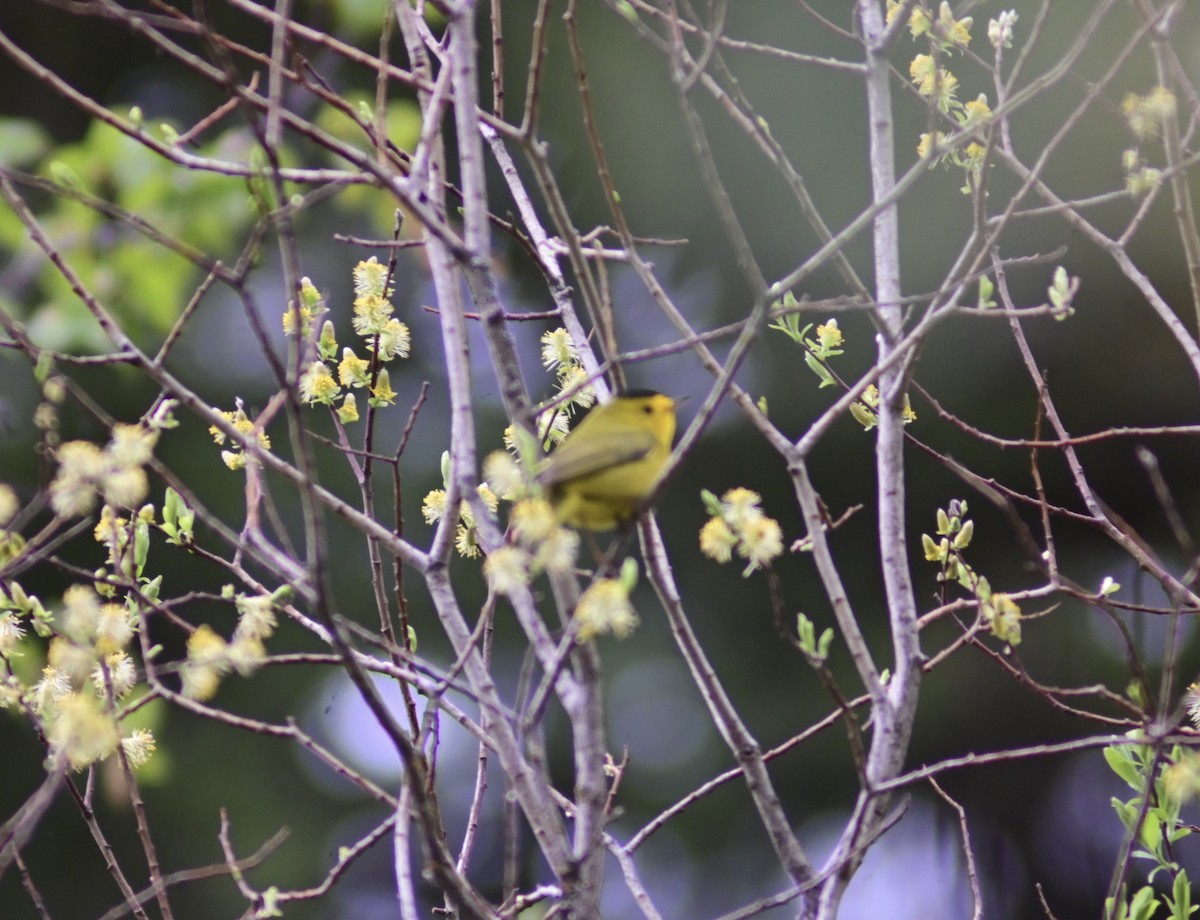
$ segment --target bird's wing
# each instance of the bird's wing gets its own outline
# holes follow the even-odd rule
[[[542,485],[548,487],[575,479],[645,457],[655,446],[655,438],[650,432],[632,432],[622,435],[622,445],[615,449],[611,443],[599,444],[568,439],[552,453],[539,473],[538,478]]]

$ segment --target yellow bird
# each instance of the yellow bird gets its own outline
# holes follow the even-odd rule
[[[538,475],[560,521],[572,527],[598,531],[610,530],[632,518],[653,491],[670,455],[676,426],[675,403],[670,397],[651,390],[633,390],[593,409],[568,435],[559,447],[545,461]]]

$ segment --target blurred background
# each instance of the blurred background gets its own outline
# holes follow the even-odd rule
[[[237,851],[247,855],[286,825],[290,836],[249,878],[258,886],[315,886],[344,846],[381,817],[380,807],[289,743],[231,730],[177,710],[148,708],[160,750],[140,776],[166,871],[220,862],[218,812],[227,808]],[[790,542],[805,535],[785,468],[738,413],[726,405],[663,493],[657,514],[692,623],[733,700],[765,749],[785,742],[833,708],[816,675],[777,633],[765,582],[699,556],[700,489],[755,488]],[[601,137],[635,233],[681,243],[646,248],[661,282],[699,330],[741,319],[752,304],[694,164],[664,60],[600,3],[576,7]],[[1198,388],[1179,349],[1114,263],[1057,217],[1024,219],[1002,244],[1004,256],[1066,255],[1008,273],[1017,304],[1043,303],[1054,263],[1082,279],[1073,318],[1031,320],[1025,327],[1067,428],[1077,435],[1113,427],[1195,423]],[[1040,917],[1039,890],[1058,920],[1099,916],[1123,834],[1109,799],[1132,797],[1095,749],[947,772],[941,784],[965,809],[988,918]],[[239,181],[183,172],[95,125],[56,91],[0,52],[0,161],[43,176],[64,163],[95,193],[135,210],[145,201],[172,232],[219,258],[236,257],[253,215]],[[630,641],[603,640],[611,750],[630,755],[612,834],[623,841],[684,794],[732,766],[648,588],[634,598],[643,623]],[[186,129],[223,102],[213,88],[105,18],[73,15],[68,4],[13,0],[0,4],[0,33],[101,105]],[[869,204],[863,89],[852,73],[728,50],[740,86],[802,174],[829,227],[841,228]],[[643,881],[667,918],[713,917],[787,887],[741,783],[734,781],[686,809],[639,851]],[[925,679],[909,764],[1088,736],[1106,728],[1053,708],[978,649],[964,648]],[[843,918],[964,918],[972,909],[957,814],[924,786],[900,804],[908,813],[872,850],[845,903]],[[923,350],[915,380],[962,421],[1003,438],[1035,435],[1037,395],[1003,320],[957,319],[941,325]],[[146,243],[115,223],[33,191],[29,199],[89,281],[143,343],[160,342],[202,276],[166,252],[159,272],[145,271]],[[410,539],[428,541],[420,501],[440,480],[449,422],[432,288],[419,259],[403,257],[395,304],[414,335],[414,356],[392,375],[398,405],[382,417],[378,443],[393,449],[423,381],[431,385],[404,457],[402,505]],[[399,766],[352,689],[336,671],[274,667],[222,686],[216,705],[277,723],[289,717],[386,788],[397,789]],[[873,437],[847,415],[812,455],[810,475],[834,516],[861,505],[832,538],[850,598],[882,662],[890,657],[874,527]],[[1079,451],[1094,489],[1181,575],[1187,568],[1134,450],[1151,446],[1186,524],[1197,523],[1196,445],[1190,437],[1106,440]],[[976,528],[970,560],[998,591],[1034,587],[1040,582],[1003,515],[915,445],[908,453],[909,548],[923,611],[940,603],[936,568],[921,561],[920,537],[952,498],[967,499]],[[767,278],[784,276],[818,245],[777,175],[710,99],[697,95],[722,175]],[[275,387],[240,304],[215,285],[176,346],[171,369],[214,406],[261,408]],[[1006,656],[1044,686],[1127,688],[1131,670],[1116,627],[1098,609],[1055,598]],[[1120,111],[1122,96],[1154,86],[1153,60],[1144,47],[1133,53],[1048,160],[1044,180],[1065,198],[1122,190],[1121,151],[1133,144]],[[372,253],[333,236],[389,237],[394,203],[366,187],[348,190],[297,215],[303,271],[326,296],[339,331],[348,334],[352,265]],[[55,920],[98,917],[121,902],[73,801],[61,794],[23,856]],[[772,774],[805,849],[817,860],[833,846],[857,789],[844,731],[837,725],[772,761]],[[583,129],[578,92],[558,7],[551,10],[540,128],[576,227],[611,223]],[[105,342],[5,211],[0,221],[0,301],[44,347],[98,353]],[[934,289],[955,260],[974,219],[959,169],[933,168],[901,204],[905,293]],[[1141,26],[1131,8],[1115,5],[1068,74],[1017,114],[1013,144],[1031,162]],[[804,12],[805,6],[852,30],[845,0],[792,5],[745,0],[729,5],[725,34],[818,56],[856,58],[856,46]],[[795,437],[831,402],[786,336],[764,334],[737,379]],[[5,350],[0,353],[0,475],[28,501],[48,479],[33,420],[41,395],[25,358]],[[235,530],[243,512],[242,477],[225,469],[204,425],[185,417],[156,454]],[[913,437],[988,477],[1033,494],[1030,452],[979,443],[914,395]],[[1095,530],[1058,521],[1054,531],[1062,571],[1089,589],[1111,575],[1128,601],[1161,605],[1161,591]],[[390,844],[370,850],[325,898],[288,907],[287,917],[374,919],[396,915]],[[1127,249],[1194,332],[1188,278],[1167,196],[1160,198]],[[43,750],[24,722],[0,712],[0,816],[7,818],[43,776]],[[673,342],[675,335],[633,273],[610,268],[620,345],[628,350]],[[437,778],[453,841],[461,834],[474,780],[475,742],[445,724]],[[374,54],[383,0],[296,2],[296,16]],[[357,535],[330,520],[336,606],[368,627],[376,619]],[[92,399],[119,420],[136,420],[158,394],[126,368],[64,369]],[[686,352],[629,368],[630,382],[687,397],[681,421],[688,422],[712,381]],[[512,239],[496,236],[504,302],[511,313],[550,309],[544,282]],[[788,552],[776,566],[788,617],[801,610],[822,629],[834,622],[809,557]],[[519,117],[535,4],[503,4],[508,118]],[[1048,71],[1083,28],[1092,4],[1052,4],[1025,74]],[[897,168],[909,168],[928,115],[900,84],[919,46],[903,36],[896,50]],[[177,918],[238,916],[244,905],[230,879],[183,884],[173,899]],[[494,770],[475,865],[479,885],[494,891],[501,881],[503,778]],[[480,447],[499,448],[505,421],[481,335],[472,333]],[[169,592],[220,591],[222,572],[159,543],[151,551]],[[96,806],[117,851],[138,865],[135,818],[101,770]],[[250,277],[262,320],[283,352],[279,321],[287,297],[273,246]],[[375,76],[317,47],[301,49],[338,93],[370,100]],[[865,316],[845,313],[841,377],[853,381],[874,359],[873,329]],[[973,3],[975,52],[987,61],[986,21],[1008,7],[1019,11],[1014,53],[1022,52],[1041,3]],[[1165,662],[1167,617],[1127,617],[1153,687]],[[1193,83],[1200,74],[1200,7],[1182,6],[1170,43]],[[424,656],[452,662],[418,580],[405,585]],[[525,657],[516,624],[498,617],[495,672],[512,695]],[[1051,502],[1082,511],[1061,455],[1044,450],[1038,468]],[[269,32],[222,2],[213,3],[213,23],[241,43],[269,48]],[[537,339],[550,323],[519,326],[524,369],[535,396],[548,396],[553,380],[538,367]],[[0,916],[12,920],[38,916],[14,871],[0,881]],[[962,99],[996,92],[980,62],[966,55],[954,62]],[[560,713],[551,713],[547,731],[555,779],[570,784],[570,757]],[[1137,204],[1121,197],[1086,212],[1102,230],[1120,232]],[[105,439],[95,419],[69,404],[61,411],[62,438]],[[467,610],[485,597],[477,562],[456,559],[455,579]],[[614,863],[607,868],[606,918],[636,915]],[[1175,667],[1177,695],[1200,667],[1190,618]],[[69,582],[46,566],[21,581],[49,604]],[[198,141],[231,151],[252,142],[233,118]],[[820,272],[795,293],[815,300],[847,293],[833,271]],[[321,460],[326,485],[354,495],[346,464],[331,452]],[[319,650],[312,638],[285,623],[270,650]],[[60,557],[90,570],[100,563],[87,538],[62,547]],[[228,634],[232,611],[199,604],[188,615]],[[946,620],[922,636],[925,650],[937,651],[962,631]],[[391,125],[406,137],[420,126],[398,90]],[[844,648],[835,640],[831,666],[847,688],[858,689]],[[989,174],[996,210],[1017,184],[999,167]],[[863,278],[871,278],[868,236],[846,249]],[[292,495],[275,491],[285,521],[300,522]],[[493,175],[494,213],[511,208]],[[540,878],[533,858],[521,867],[525,884]],[[321,166],[313,149],[296,146],[299,161]],[[22,667],[41,667],[32,647]]]

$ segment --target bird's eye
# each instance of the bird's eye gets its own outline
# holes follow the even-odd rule
[[[653,410],[651,406],[647,404],[643,406],[643,412],[646,414],[652,414]]]

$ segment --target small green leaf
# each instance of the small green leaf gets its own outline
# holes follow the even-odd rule
[[[1172,896],[1170,900],[1172,909],[1172,920],[1186,920],[1198,908],[1191,905],[1191,888],[1185,870],[1181,868],[1177,873],[1174,880]]]
[[[87,189],[76,171],[66,163],[60,160],[54,160],[49,165],[49,173],[52,181],[65,188],[86,193]]]
[[[855,402],[850,405],[849,410],[854,419],[868,431],[875,427],[878,423],[878,419],[875,413],[869,408],[860,402]]]
[[[981,276],[979,283],[979,287],[978,300],[977,304],[980,309],[989,309],[996,307],[996,302],[992,298],[995,289],[994,284],[987,276]]]
[[[1111,800],[1111,804],[1119,819],[1127,829],[1137,820],[1138,810],[1136,799],[1129,802],[1124,802],[1115,798]]]
[[[45,384],[54,368],[54,360],[51,352],[44,350],[40,352],[34,371],[35,380],[40,384]]]
[[[715,517],[723,515],[724,510],[720,500],[714,493],[706,489],[702,489],[700,495],[705,508],[709,515]]]
[[[992,595],[992,590],[989,582],[986,577],[980,576],[975,585],[975,592],[979,600],[985,602],[991,599]]]
[[[1072,302],[1074,297],[1078,290],[1079,278],[1069,276],[1064,266],[1057,266],[1054,273],[1051,286],[1046,290],[1056,320],[1064,320],[1074,313]]]
[[[135,531],[134,542],[134,557],[136,569],[135,574],[140,577],[144,569],[147,560],[150,545],[148,524],[138,521],[134,526]]]
[[[277,907],[280,891],[277,886],[271,886],[262,893],[262,904],[253,915],[258,918],[283,917],[283,911]]]
[[[162,509],[163,521],[159,528],[166,534],[169,543],[182,546],[192,543],[195,513],[173,488],[167,487]]]
[[[778,318],[769,328],[784,332],[795,344],[802,344],[804,335],[811,326],[811,323],[801,331],[799,327],[800,313],[789,313]],[[781,302],[777,300],[772,306],[776,308],[787,308],[798,305],[793,295],[788,291]]]
[[[1130,920],[1151,920],[1159,902],[1154,896],[1154,889],[1150,886],[1145,886],[1136,893],[1130,902],[1129,915]]]
[[[819,639],[816,636],[814,623],[804,614],[800,612],[797,616],[797,633],[800,647],[805,654],[815,662],[824,662],[827,658],[834,635],[832,628],[828,628],[823,631]]]
[[[833,629],[830,627],[824,630],[818,642],[817,651],[817,655],[822,661],[827,660],[829,651],[831,647],[835,634]]]
[[[815,630],[812,622],[803,612],[797,615],[797,630],[798,638],[801,648],[806,651],[810,651],[815,648]]]
[[[957,550],[965,549],[970,543],[973,536],[973,532],[974,528],[973,521],[968,520],[962,524],[961,528],[954,538],[952,545]]]
[[[625,559],[622,564],[619,576],[619,582],[622,588],[627,593],[631,592],[636,586],[638,579],[639,570],[637,561],[631,557]]]
[[[829,370],[826,367],[817,357],[810,352],[805,351],[805,361],[808,366],[820,380],[819,388],[831,386],[835,386],[836,382]]]
[[[1108,765],[1119,777],[1135,790],[1141,790],[1144,785],[1144,779],[1133,760],[1128,745],[1114,745],[1104,749],[1103,754]]]
[[[148,600],[157,601],[160,593],[162,580],[163,576],[161,574],[150,580],[143,580],[141,589],[142,593]]]
[[[1162,821],[1151,808],[1145,816],[1142,825],[1139,836],[1146,848],[1154,854],[1158,853],[1162,845]]]

